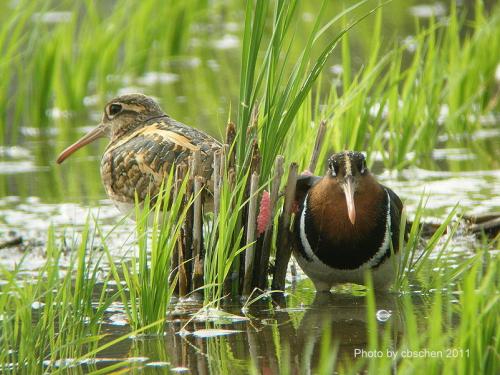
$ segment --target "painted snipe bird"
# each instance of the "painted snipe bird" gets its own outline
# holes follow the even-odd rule
[[[375,289],[385,289],[390,285],[395,275],[395,263],[390,254],[398,255],[400,220],[403,205],[399,197],[390,189],[380,184],[367,168],[365,157],[361,152],[347,151],[333,154],[328,160],[328,172],[324,177],[310,176],[300,176],[297,185],[297,198],[299,205],[299,211],[296,217],[294,230],[296,241],[294,255],[303,271],[311,278],[317,291],[329,291],[333,285],[347,282],[363,284],[365,269],[371,269]],[[391,242],[394,249],[391,253]]]
[[[111,100],[105,107],[101,123],[95,128],[62,152],[56,162],[61,163],[78,149],[102,137],[109,137],[110,141],[104,152],[101,162],[100,173],[107,195],[122,212],[128,213],[134,204],[136,191],[141,202],[149,193],[152,198],[157,194],[163,180],[170,172],[171,167],[180,163],[186,163],[189,156],[196,150],[201,150],[201,174],[208,179],[212,176],[213,153],[222,146],[217,140],[201,131],[181,123],[168,116],[153,99],[142,94],[126,94]]]

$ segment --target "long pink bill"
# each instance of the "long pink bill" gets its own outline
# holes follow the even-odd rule
[[[79,149],[92,142],[99,138],[107,136],[104,130],[104,125],[100,124],[81,138],[76,142],[61,152],[56,161],[59,165],[61,163],[72,154]]]
[[[353,225],[355,224],[356,214],[354,200],[354,192],[353,179],[351,175],[346,178],[346,182],[344,186],[344,192],[346,200],[347,206],[348,216],[350,221]]]

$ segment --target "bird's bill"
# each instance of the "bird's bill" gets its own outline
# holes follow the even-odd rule
[[[81,138],[76,142],[61,152],[56,161],[59,165],[61,163],[72,154],[79,149],[92,142],[99,138],[107,136],[104,130],[104,125],[100,124]]]
[[[356,214],[354,200],[354,181],[351,175],[346,180],[344,187],[344,192],[346,200],[347,206],[348,216],[350,221],[353,225],[355,224]]]

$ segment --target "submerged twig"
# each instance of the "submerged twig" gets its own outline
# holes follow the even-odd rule
[[[13,238],[2,242],[0,242],[0,249],[2,249],[20,245],[23,243],[23,239],[21,236],[17,236]]]
[[[477,234],[484,233],[493,238],[493,237],[497,236],[500,232],[500,217],[499,217],[485,221],[481,221],[480,223],[470,225],[469,230],[470,228],[470,231]]]
[[[500,212],[490,212],[492,213],[487,213],[475,215],[471,215],[465,214],[463,217],[463,219],[472,224],[479,224],[500,218]]]

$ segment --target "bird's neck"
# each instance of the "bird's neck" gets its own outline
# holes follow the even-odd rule
[[[135,122],[132,123],[124,124],[122,126],[115,128],[117,129],[112,129],[112,131],[110,139],[110,143],[113,143],[133,133],[142,126],[139,123]]]
[[[128,118],[129,121],[124,122],[118,126],[112,129],[111,134],[111,144],[119,140],[129,136],[137,131],[138,131],[152,123],[156,119],[163,118],[167,116],[163,113],[153,113],[146,115],[141,115],[134,118]]]

